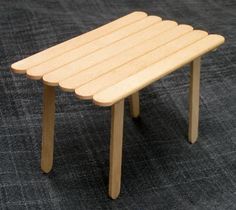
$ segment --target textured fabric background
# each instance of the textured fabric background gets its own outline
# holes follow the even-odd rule
[[[236,0],[148,0],[103,0],[0,0],[0,209],[129,209],[236,209],[236,37]],[[194,146],[187,143],[189,67],[183,68],[148,87],[141,92],[141,118],[135,121],[130,118],[127,103],[126,108],[124,138],[122,188],[119,200],[113,201],[107,197],[110,120],[110,109],[97,107],[90,102],[83,102],[76,99],[74,95],[57,91],[54,170],[48,175],[43,175],[40,170],[40,161],[42,90],[41,82],[30,81],[21,75],[15,75],[9,71],[10,64],[29,55],[87,31],[136,10],[142,10],[167,19],[174,19],[181,23],[191,24],[197,28],[207,30],[211,33],[218,33],[226,36],[226,43],[219,50],[204,57],[201,74],[201,91],[200,132],[198,141]]]

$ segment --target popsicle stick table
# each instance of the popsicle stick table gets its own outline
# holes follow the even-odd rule
[[[207,32],[200,30],[194,30],[190,25],[178,25],[175,21],[163,20],[157,16],[149,16],[143,12],[134,12],[96,29],[76,37],[12,64],[11,68],[15,73],[24,74],[30,79],[35,80],[42,80],[44,85],[43,108],[42,142],[41,165],[42,170],[47,173],[52,169],[53,161],[54,129],[55,95],[55,87],[59,86],[62,90],[70,92],[75,92],[75,96],[81,99],[91,99],[96,105],[103,106],[111,106],[111,126],[109,184],[109,196],[114,199],[120,194],[123,128],[124,101],[127,96],[130,99],[131,115],[135,118],[139,116],[139,93],[138,91],[176,70],[186,64],[191,63],[191,70],[189,118],[189,142],[194,143],[197,139],[198,133],[200,64],[201,56],[213,50],[225,42],[222,36],[213,34],[209,36]]]

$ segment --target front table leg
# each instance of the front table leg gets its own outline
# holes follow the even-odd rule
[[[42,130],[42,140],[41,161],[41,168],[43,172],[48,173],[52,169],[53,161],[54,140],[54,128],[55,108],[55,87],[44,85],[43,102],[43,109]]]
[[[190,143],[195,143],[197,140],[198,134],[199,114],[199,104],[200,84],[200,73],[201,59],[200,57],[196,59],[191,63],[191,79],[190,83],[189,102],[189,135],[188,133]]]
[[[110,150],[110,154],[109,181],[109,195],[112,199],[116,199],[119,195],[120,191],[121,179],[121,173],[122,155],[122,151],[123,131],[123,127],[124,107],[124,99],[123,99],[112,106],[111,119],[111,129]]]

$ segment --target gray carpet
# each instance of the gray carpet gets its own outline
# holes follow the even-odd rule
[[[174,1],[170,0],[116,0],[111,1],[87,0],[50,0],[46,1],[18,0],[0,0],[0,209],[9,209],[141,209],[236,209],[236,42],[236,0],[178,0]],[[21,75],[15,75],[9,71],[10,64],[43,49],[92,29],[135,10],[142,10],[169,19],[174,19],[181,23],[191,24],[197,28],[224,35],[227,41],[219,50],[204,57],[201,74],[201,91],[200,132],[198,141],[194,146],[187,143],[189,66],[185,67],[153,84],[141,92],[141,118],[133,121],[129,115],[128,104],[126,104],[126,111],[124,137],[122,189],[118,200],[112,201],[107,197],[110,118],[110,109],[100,108],[87,101],[80,101],[70,94],[57,90],[55,153],[54,170],[48,175],[42,174],[39,167],[40,159],[42,92],[41,82],[30,81]]]

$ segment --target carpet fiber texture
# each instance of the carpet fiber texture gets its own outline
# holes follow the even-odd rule
[[[141,209],[188,209],[236,209],[236,37],[236,0],[175,0],[108,0],[49,0],[45,1],[19,0],[0,0],[0,209],[104,209]],[[187,142],[188,114],[189,66],[184,67],[141,91],[141,118],[133,121],[129,115],[129,108],[126,102],[124,138],[122,184],[121,194],[118,200],[112,201],[107,196],[110,123],[110,109],[97,107],[89,101],[79,101],[74,95],[57,90],[54,167],[52,172],[45,176],[40,170],[41,119],[42,101],[42,82],[29,81],[25,76],[13,74],[9,70],[10,64],[25,57],[106,23],[136,10],[140,10],[169,19],[173,19],[181,23],[190,24],[199,29],[205,29],[212,33],[225,35],[226,42],[220,49],[204,57],[202,63],[201,77],[200,118],[199,138],[197,144],[191,145]]]

